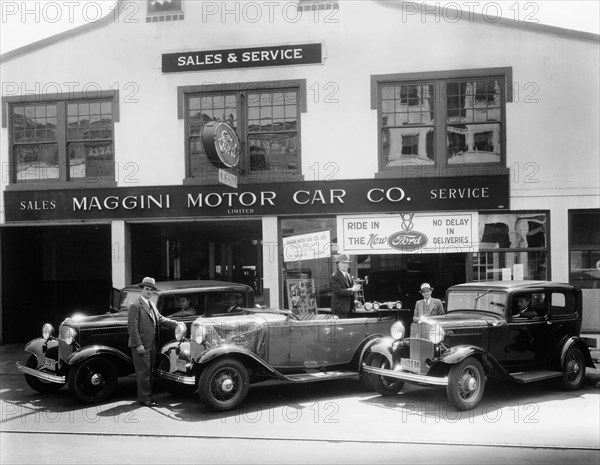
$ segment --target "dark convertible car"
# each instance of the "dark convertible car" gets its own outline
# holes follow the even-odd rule
[[[54,327],[48,323],[43,325],[41,338],[34,339],[26,345],[25,350],[31,354],[25,364],[17,363],[18,370],[24,373],[28,386],[41,393],[57,391],[67,383],[72,394],[82,401],[90,403],[102,401],[111,395],[119,377],[133,373],[134,369],[128,342],[127,320],[129,306],[140,296],[141,288],[133,284],[120,290],[113,290],[112,303],[109,313],[92,316],[75,315],[64,320],[59,327],[58,337],[54,337]],[[194,320],[219,316],[227,317],[244,314],[242,307],[254,307],[254,290],[249,286],[232,282],[212,281],[165,281],[156,283],[157,289],[153,294],[152,299],[161,314],[182,322],[189,327]],[[181,296],[186,296],[191,310],[182,313],[176,304]],[[161,329],[160,339],[165,342],[172,339],[172,330]]]
[[[393,395],[401,390],[405,382],[431,386],[445,386],[450,401],[459,411],[475,408],[483,397],[486,377],[508,380],[518,384],[553,378],[560,380],[564,389],[575,390],[583,385],[586,367],[594,367],[588,347],[580,336],[582,317],[582,292],[575,285],[543,281],[498,281],[454,285],[447,290],[447,313],[440,316],[422,318],[411,326],[410,337],[405,337],[405,329],[400,322],[394,324],[391,338],[382,338],[371,346],[363,367],[370,377],[373,388],[383,395]],[[517,306],[520,300],[524,307]]]

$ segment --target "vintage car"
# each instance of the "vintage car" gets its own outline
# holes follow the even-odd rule
[[[54,328],[49,322],[42,326],[42,338],[35,339],[26,344],[25,351],[31,354],[25,364],[17,363],[17,367],[25,376],[26,381],[31,388],[42,393],[55,392],[68,383],[70,392],[83,402],[91,403],[102,401],[111,395],[119,378],[134,372],[128,340],[127,322],[129,306],[140,296],[141,288],[133,284],[120,290],[113,289],[110,311],[106,314],[90,316],[75,315],[64,320],[59,327],[58,337],[54,337]],[[153,294],[152,300],[161,314],[183,323],[189,327],[193,321],[210,317],[243,315],[242,307],[252,307],[254,303],[254,293],[251,287],[237,283],[217,281],[165,281],[156,283],[157,289]],[[177,305],[180,296],[188,297],[191,311],[181,312]],[[172,329],[161,329],[160,340],[165,341],[172,339]]]
[[[155,375],[175,385],[186,385],[191,392],[197,387],[200,400],[212,411],[225,411],[234,409],[242,403],[248,392],[250,384],[268,380],[278,380],[299,383],[345,378],[359,378],[363,358],[370,342],[388,333],[395,319],[394,315],[384,316],[376,312],[353,313],[350,318],[340,319],[330,314],[309,313],[297,315],[287,310],[267,309],[248,310],[246,315],[230,318],[198,319],[192,324],[190,338],[186,339],[180,328],[175,329],[175,339],[161,349],[161,367],[168,366],[168,370],[162,369],[155,370]]]
[[[486,378],[508,380],[517,383],[525,383],[559,377],[565,390],[579,389],[584,381],[586,366],[594,367],[588,347],[580,337],[582,318],[582,294],[578,286],[544,281],[496,281],[455,285],[447,289],[447,309],[444,315],[421,318],[419,322],[412,324],[410,337],[405,337],[405,329],[399,321],[393,325],[391,337],[382,338],[371,346],[365,360],[364,371],[369,374],[373,388],[382,395],[390,396],[398,393],[406,382],[429,386],[445,386],[449,400],[459,410],[467,410],[478,406],[484,393]],[[520,311],[517,302],[523,296],[529,304],[527,311]]]

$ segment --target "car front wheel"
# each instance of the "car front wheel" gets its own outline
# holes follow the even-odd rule
[[[68,379],[69,387],[70,391],[80,400],[87,403],[91,403],[103,401],[111,395],[117,383],[117,373],[115,368],[109,360],[101,357],[92,357],[71,368]]]
[[[584,381],[586,368],[583,354],[580,349],[576,347],[572,347],[568,351],[564,361],[563,368],[562,385],[565,390],[576,390],[582,387]]]
[[[200,400],[212,410],[217,411],[226,411],[236,408],[245,398],[249,389],[249,376],[247,370],[242,363],[233,359],[218,359],[207,366],[200,375],[198,383],[198,393]]]
[[[469,357],[461,362],[451,367],[448,378],[447,393],[449,399],[454,406],[460,411],[474,409],[482,399],[485,387],[485,374],[481,364],[475,357]]]
[[[55,392],[61,389],[66,383],[56,383],[45,381],[34,376],[25,374],[25,379],[28,385],[34,390],[40,393],[50,393]],[[26,362],[26,366],[29,368],[37,369],[37,357],[33,354],[31,354]]]
[[[369,374],[370,384],[375,391],[384,396],[389,396],[394,395],[401,391],[404,385],[404,381],[395,378],[382,376],[370,373]],[[372,352],[365,356],[365,364],[377,368],[390,369],[390,365],[388,359],[381,354]]]

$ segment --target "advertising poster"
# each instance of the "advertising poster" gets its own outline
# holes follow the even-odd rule
[[[311,313],[316,313],[316,302],[314,286],[314,280],[311,278],[307,278],[303,279],[287,279],[286,281],[288,300],[288,307],[294,314]]]
[[[478,224],[478,212],[472,212],[449,212],[438,213],[403,213],[388,215],[338,216],[337,224],[338,238],[341,249],[350,254],[387,254],[410,253],[454,253],[477,252],[479,247]]]
[[[284,237],[282,242],[283,248],[283,256],[284,262],[290,262],[323,258],[329,258],[331,255],[330,230],[323,230],[303,234]]]

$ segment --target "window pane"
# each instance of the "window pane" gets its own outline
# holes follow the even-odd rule
[[[58,148],[56,144],[29,144],[16,146],[14,150],[17,182],[40,182],[59,179],[60,175],[60,169],[58,161]]]
[[[258,171],[274,169],[279,173],[283,171],[290,173],[290,169],[296,172],[299,168],[299,159],[297,149],[297,138],[296,134],[257,134],[249,136],[248,140],[249,154],[250,158],[249,163],[251,171]]]
[[[478,282],[484,281],[503,280],[503,270],[507,270],[511,275],[512,279],[520,278],[520,276],[515,276],[515,271],[523,270],[523,275],[522,279],[529,280],[544,280],[548,279],[546,270],[547,256],[547,252],[480,252],[473,254],[473,281]],[[515,265],[521,265],[516,268]]]
[[[430,165],[434,164],[433,156],[434,132],[433,128],[425,127],[418,128],[386,128],[382,129],[383,159],[386,167],[395,166],[399,166],[407,164]]]
[[[577,285],[585,289],[600,289],[600,271],[597,266],[600,261],[600,248],[595,250],[575,251],[570,251],[570,273],[569,282]]]
[[[88,179],[105,179],[110,180],[114,179],[114,149],[112,141],[88,141],[84,142],[76,142],[68,144],[68,158],[69,180]]]
[[[500,124],[482,124],[448,125],[447,130],[448,164],[493,163],[497,164],[501,162]]]
[[[528,212],[526,213],[511,213],[490,215],[484,214],[479,215],[479,233],[480,249],[513,248],[517,248],[521,249],[547,246],[547,240],[545,235],[547,218],[545,213]]]

